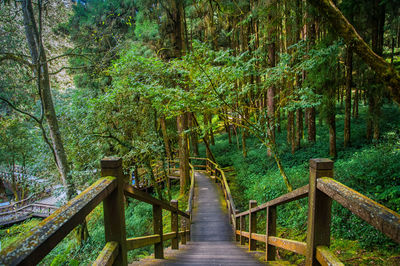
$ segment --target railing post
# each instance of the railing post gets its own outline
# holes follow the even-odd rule
[[[172,232],[176,232],[176,237],[172,239],[171,249],[179,249],[179,229],[178,216],[177,212],[171,212],[171,230]],[[176,200],[171,200],[171,206],[176,208],[177,210],[178,208],[178,201]]]
[[[242,214],[242,216],[240,216],[240,245],[245,245],[246,240],[245,239],[245,238],[242,233],[244,230],[245,232],[245,218]]]
[[[308,216],[307,241],[306,260],[306,265],[320,265],[316,258],[316,247],[320,245],[328,246],[329,248],[330,242],[331,207],[332,203],[331,198],[317,189],[317,179],[321,177],[333,177],[333,161],[326,159],[310,159],[309,197]]]
[[[186,224],[187,222],[185,217],[180,218],[182,219],[181,222],[182,222],[181,224],[181,228],[183,232],[181,239],[181,243],[185,245],[186,243]]]
[[[160,242],[154,244],[154,254],[156,259],[162,259],[164,258],[163,247],[163,232],[162,213],[162,207],[159,205],[154,204],[153,207],[153,226],[154,234],[156,234],[160,235]]]
[[[256,213],[250,211],[249,216],[249,250],[251,251],[256,250],[256,240],[251,239],[252,233],[256,233],[257,220]],[[253,200],[250,200],[249,203],[249,209],[251,209],[257,206],[257,201]]]
[[[105,231],[105,238],[106,242],[116,241],[119,245],[119,250],[118,255],[115,261],[115,265],[127,265],[127,257],[126,234],[125,220],[124,199],[124,186],[126,181],[123,174],[122,165],[122,158],[105,158],[101,160],[101,176],[103,177],[112,176],[117,178],[117,187],[103,202],[104,223]]]
[[[240,230],[240,218],[235,216],[236,222],[235,235],[235,239],[236,241],[240,241],[240,236],[239,233],[238,235],[236,231]]]
[[[186,234],[186,241],[190,241],[191,237],[190,236],[190,231],[191,227],[190,218],[185,218],[186,222],[185,226]]]
[[[266,261],[271,261],[275,260],[276,248],[275,246],[269,245],[268,244],[268,237],[271,236],[276,236],[276,225],[277,213],[276,206],[271,206],[267,207],[266,236]]]

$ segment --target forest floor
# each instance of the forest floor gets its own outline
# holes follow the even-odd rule
[[[395,106],[384,106],[382,110],[381,129],[381,140],[371,142],[365,141],[366,107],[360,107],[360,118],[352,120],[352,145],[348,148],[343,148],[343,116],[338,107],[337,124],[337,142],[338,156],[332,159],[335,164],[335,179],[388,207],[397,212],[400,212],[400,160],[400,109]],[[216,135],[215,145],[211,147],[218,163],[226,169],[232,192],[237,207],[242,211],[248,209],[248,200],[256,200],[260,204],[286,193],[286,189],[274,160],[268,157],[266,148],[262,146],[258,140],[251,137],[247,137],[247,157],[243,158],[241,146],[241,135],[236,138],[233,134],[230,144],[226,132]],[[331,250],[347,265],[400,265],[400,247],[375,229],[335,202],[333,208]],[[295,189],[308,183],[308,163],[310,158],[329,158],[329,138],[327,126],[319,122],[317,128],[317,142],[313,145],[307,143],[306,131],[299,150],[291,154],[290,147],[286,142],[286,124],[281,124],[282,132],[277,134],[277,142],[279,146],[281,159],[287,174]],[[305,241],[307,206],[306,198],[299,201],[301,208],[288,204],[278,209],[278,230],[280,236],[300,241]],[[305,261],[303,256],[279,250],[278,256],[300,266]],[[265,225],[261,223],[259,231],[265,230]],[[204,146],[200,151],[204,154]],[[238,146],[236,140],[240,141]]]

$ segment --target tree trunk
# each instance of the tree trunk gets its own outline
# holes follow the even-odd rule
[[[72,198],[75,193],[75,188],[70,175],[67,157],[64,147],[53,102],[51,91],[47,60],[44,47],[42,42],[41,35],[36,23],[31,0],[22,0],[21,7],[22,12],[26,37],[32,60],[32,63],[37,65],[36,73],[38,80],[38,85],[40,93],[40,99],[42,103],[45,118],[49,126],[50,137],[52,141],[52,147],[54,151],[56,160],[56,164],[60,174],[63,185],[66,190],[68,200]],[[39,7],[39,12],[41,12],[41,7]],[[39,15],[39,20],[42,18]]]
[[[347,50],[346,59],[346,91],[345,108],[345,112],[344,133],[344,147],[348,147],[350,145],[351,129],[351,102],[352,80],[352,64],[353,56],[352,47],[348,46]]]
[[[335,114],[333,113],[332,112],[329,116],[328,120],[329,132],[329,148],[330,156],[334,158],[338,157],[337,156],[336,143],[336,127]]]
[[[296,136],[296,149],[299,149],[301,145],[301,141],[303,134],[303,115],[302,108],[301,110],[300,108],[296,110],[296,123],[297,127]]]
[[[171,160],[173,159],[168,136],[167,131],[165,116],[164,115],[160,117],[160,125],[162,133],[164,144],[165,149],[167,158]]]
[[[275,3],[271,3],[269,7],[268,22],[269,22],[268,43],[268,55],[269,67],[275,67],[276,63],[275,58],[276,60],[276,28],[273,23],[274,17],[274,13],[276,8]],[[267,101],[268,127],[269,131],[267,133],[270,137],[272,144],[275,143],[275,90],[274,86],[270,86],[267,91]],[[270,149],[268,152],[268,156],[272,155]]]
[[[210,140],[212,145],[215,145],[215,141],[213,132],[212,121],[212,114],[208,114],[207,116],[209,124]]]
[[[185,113],[180,115],[179,115],[177,119],[177,125],[179,137],[179,141],[178,145],[179,149],[179,153],[180,165],[179,163],[180,171],[180,194],[183,195],[190,184],[189,161],[188,139],[187,134],[186,135],[185,131],[187,128],[187,114]]]
[[[194,123],[193,119],[193,115],[192,113],[188,113],[188,122],[190,130],[190,143],[191,151],[194,156],[198,156],[199,154],[198,147],[198,143],[197,128]]]

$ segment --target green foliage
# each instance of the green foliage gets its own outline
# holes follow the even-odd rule
[[[395,106],[386,106],[383,110],[384,121],[382,121],[384,138],[378,143],[368,144],[363,137],[366,120],[366,108],[361,108],[361,117],[353,122],[352,133],[352,148],[342,149],[343,116],[339,114],[337,124],[339,153],[335,161],[335,179],[397,212],[399,211],[400,186],[400,163],[398,159],[400,155],[400,143],[398,135],[399,111]],[[241,151],[236,148],[235,137],[233,137],[234,144],[228,143],[226,134],[217,137],[216,145],[212,147],[213,152],[220,165],[225,166],[233,165],[237,176],[232,178],[232,192],[238,208],[242,211],[248,209],[248,200],[257,200],[259,204],[273,199],[286,193],[285,185],[280,178],[280,174],[272,159],[267,157],[267,150],[251,137],[247,139],[248,153],[247,157],[243,158]],[[317,142],[313,145],[302,143],[302,148],[293,155],[289,152],[291,147],[286,144],[286,134],[277,134],[277,141],[281,148],[280,155],[287,173],[295,189],[308,183],[308,161],[312,158],[322,158],[327,157],[328,151],[326,145],[329,136],[320,124],[317,128],[318,135]],[[333,209],[332,233],[335,238],[345,238],[358,241],[363,248],[381,247],[387,249],[396,249],[396,245],[381,233],[361,220],[346,209],[335,203]],[[307,201],[302,199],[300,210],[296,205],[288,204],[279,207],[278,223],[280,227],[294,229],[304,233],[306,227]]]

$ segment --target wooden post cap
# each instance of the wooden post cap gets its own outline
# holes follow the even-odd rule
[[[249,207],[250,209],[256,206],[257,206],[257,201],[255,200],[250,200],[249,203]]]
[[[105,168],[109,169],[118,168],[122,166],[122,158],[118,157],[106,157],[101,160],[101,168]]]
[[[321,170],[332,170],[333,168],[334,163],[332,160],[325,158],[318,158],[314,159],[310,159],[309,164],[310,162],[310,167],[314,169]]]
[[[173,204],[178,203],[178,200],[171,200],[170,203]]]

